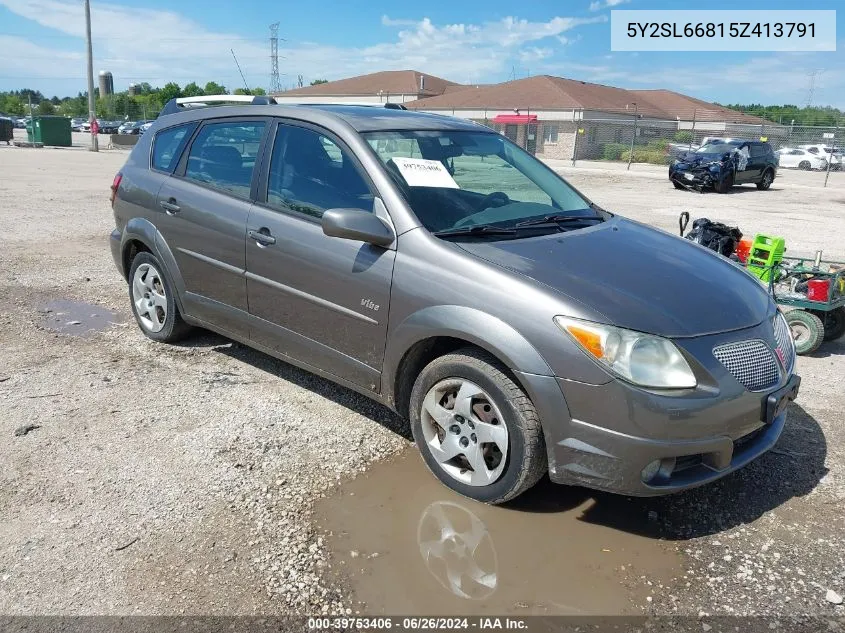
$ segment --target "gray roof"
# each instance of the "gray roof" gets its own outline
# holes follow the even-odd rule
[[[286,117],[330,126],[331,121],[342,121],[358,132],[394,130],[462,130],[483,131],[484,127],[469,121],[442,115],[385,108],[374,106],[341,105],[333,104],[315,104],[313,105],[230,105],[195,108],[188,108],[178,113],[160,116],[157,122],[159,127],[168,126],[170,121],[174,123],[220,117],[272,116]]]

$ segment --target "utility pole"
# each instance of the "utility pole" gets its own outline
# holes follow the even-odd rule
[[[96,131],[97,126],[94,123],[96,119],[96,106],[94,92],[93,63],[92,41],[91,34],[90,0],[84,0],[86,28],[87,56],[88,105],[89,107],[89,120],[91,136],[91,140],[90,151],[98,152],[98,141]]]
[[[280,81],[278,62],[278,35],[279,21],[270,25],[271,72],[270,77],[270,94],[277,93],[282,91]]]
[[[630,170],[631,163],[633,158],[635,140],[637,132],[638,116],[638,104],[634,101],[634,115],[632,135],[630,151],[628,164],[626,169]]]

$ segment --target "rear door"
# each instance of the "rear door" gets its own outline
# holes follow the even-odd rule
[[[358,208],[373,212],[390,221],[376,197],[376,190],[352,152],[332,133],[316,126],[282,120],[272,136],[272,145],[265,153],[268,166],[248,222],[246,248],[247,288],[253,327],[251,337],[257,343],[368,389],[378,390],[386,336],[390,294],[395,251],[361,242],[325,236],[319,219],[328,208]]]
[[[251,206],[251,194],[256,184],[255,167],[269,122],[260,118],[207,119],[196,131],[188,149],[182,156],[174,175],[164,183],[158,194],[158,207],[164,219],[160,230],[173,253],[185,284],[183,304],[188,314],[233,333],[248,336],[245,267],[245,246],[246,224]]]

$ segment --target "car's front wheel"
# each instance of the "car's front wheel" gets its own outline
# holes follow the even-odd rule
[[[496,359],[481,350],[466,348],[436,359],[424,368],[416,380],[411,394],[409,410],[414,438],[429,469],[447,486],[460,494],[486,503],[499,504],[514,498],[532,487],[547,471],[547,459],[541,423],[532,402]]]
[[[714,185],[714,190],[718,193],[723,194],[728,192],[734,185],[734,176],[733,172],[729,172],[725,177],[718,181]]]
[[[164,272],[164,268],[151,252],[142,251],[135,256],[131,265],[129,279],[129,292],[133,314],[143,333],[149,338],[159,342],[171,343],[181,339],[190,329],[179,313],[171,283]]]

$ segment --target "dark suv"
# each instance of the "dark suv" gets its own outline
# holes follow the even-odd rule
[[[778,160],[770,145],[766,142],[735,139],[712,139],[694,151],[681,154],[669,166],[669,177],[675,188],[702,190],[710,187],[719,193],[726,193],[735,185],[753,183],[761,190],[768,190],[776,176]]]
[[[172,103],[141,138],[112,185],[116,226],[110,242],[117,268],[128,281],[132,309],[143,334],[156,341],[174,342],[193,325],[213,330],[374,398],[407,417],[426,464],[444,483],[460,493],[492,504],[507,501],[533,485],[547,470],[552,481],[635,495],[663,494],[710,482],[742,466],[774,445],[784,427],[786,406],[798,393],[793,342],[784,319],[766,290],[752,277],[709,249],[605,211],[503,135],[466,120],[380,107],[247,105],[195,108],[207,97]]]

